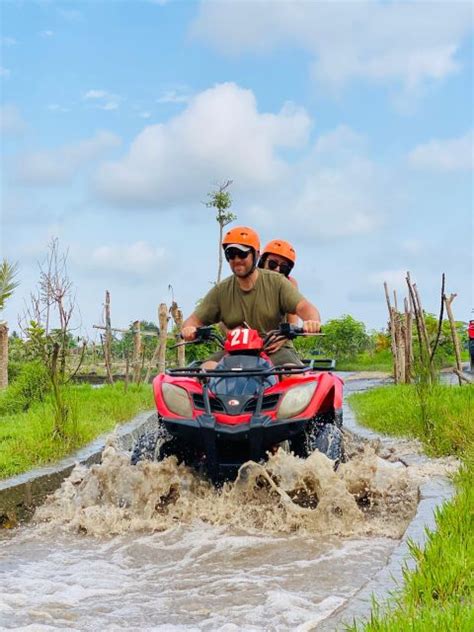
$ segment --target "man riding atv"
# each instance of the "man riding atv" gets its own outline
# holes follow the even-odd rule
[[[228,330],[244,325],[258,331],[263,334],[276,329],[287,313],[296,314],[303,322],[304,333],[318,333],[320,329],[320,313],[291,283],[284,275],[265,269],[258,268],[260,241],[258,234],[250,227],[240,226],[229,230],[224,237],[222,244],[226,258],[233,274],[212,288],[203,299],[192,315],[187,318],[183,324],[181,334],[185,341],[195,340],[196,328],[222,322]],[[300,366],[301,362],[291,342],[286,340],[266,349],[267,353],[274,365],[293,364]],[[203,368],[213,368],[218,360],[222,357],[222,353],[216,353]]]

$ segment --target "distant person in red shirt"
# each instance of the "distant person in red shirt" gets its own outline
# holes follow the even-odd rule
[[[470,370],[474,372],[474,320],[470,320],[469,322],[468,329],[469,343],[470,365]]]

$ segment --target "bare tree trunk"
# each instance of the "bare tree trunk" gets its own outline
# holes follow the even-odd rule
[[[396,337],[394,317],[394,311],[391,305],[390,300],[387,283],[384,281],[384,287],[387,304],[389,315],[389,324],[391,344],[391,348],[393,359],[393,371],[395,384],[399,383],[398,382],[398,359],[396,341]]]
[[[409,306],[409,302],[405,297],[404,301],[405,313],[405,383],[411,383],[412,373],[413,352],[412,347],[412,320],[413,316]]]
[[[166,304],[162,303],[159,307],[159,342],[158,365],[158,369],[159,373],[164,373],[166,368],[166,345],[167,341],[168,319],[168,310]]]
[[[0,390],[7,388],[8,384],[8,326],[6,322],[0,322]]]
[[[182,311],[178,307],[177,302],[173,301],[170,311],[178,331],[179,334],[181,331],[183,320],[183,316]],[[177,362],[179,368],[185,366],[185,345],[177,346]]]
[[[451,305],[455,298],[456,298],[457,294],[450,294],[449,298],[444,294],[444,300],[450,324],[453,343],[455,351],[456,366],[459,383],[461,386],[462,380],[460,374],[462,374],[462,368],[461,355],[458,335],[457,334],[455,322],[452,310]]]
[[[133,357],[132,361],[133,371],[133,382],[138,384],[140,382],[141,370],[141,355],[142,351],[140,325],[140,321],[138,320],[133,323],[133,330],[134,334],[133,341]]]
[[[217,283],[219,283],[221,279],[221,278],[223,259],[222,237],[223,231],[223,226],[221,222],[219,222],[219,233],[218,256],[218,266]]]
[[[110,295],[109,291],[106,291],[105,298],[105,332],[104,355],[105,364],[107,375],[107,380],[109,384],[113,384],[113,379],[111,365],[111,351],[112,337],[111,328],[110,305]]]

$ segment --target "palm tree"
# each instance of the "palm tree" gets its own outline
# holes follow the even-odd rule
[[[16,278],[18,271],[18,263],[9,263],[5,258],[0,265],[0,312],[3,311],[5,303],[11,296],[18,285]],[[8,326],[6,321],[0,320],[0,390],[8,387]]]

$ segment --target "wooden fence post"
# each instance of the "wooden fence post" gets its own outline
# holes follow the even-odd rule
[[[111,352],[112,338],[111,327],[110,304],[110,294],[108,289],[105,294],[105,330],[104,353],[104,358],[107,375],[107,380],[109,384],[113,384]]]
[[[178,307],[177,303],[173,300],[170,310],[172,316],[176,326],[178,333],[180,333],[182,328],[183,320],[183,316],[182,312]],[[177,346],[177,361],[178,367],[185,367],[185,345]]]
[[[396,336],[394,316],[394,310],[391,305],[390,300],[387,283],[384,281],[384,287],[386,299],[389,315],[389,324],[391,344],[391,348],[393,359],[393,368],[394,380],[395,384],[399,384],[398,379],[399,374],[398,367],[398,356],[396,342]]]
[[[8,388],[8,324],[4,321],[0,323],[0,390]]]
[[[166,350],[168,323],[168,311],[166,303],[162,303],[159,307],[159,313],[158,311],[159,321],[159,326],[160,330],[159,335],[159,344],[158,365],[158,369],[159,373],[164,373],[166,366]]]
[[[451,305],[455,298],[456,298],[457,294],[450,294],[449,298],[445,295],[443,296],[450,324],[452,338],[455,351],[456,365],[456,369],[455,373],[457,374],[460,386],[462,383],[462,368],[461,355],[458,335],[457,334],[454,317],[452,312]]]
[[[138,384],[140,382],[141,374],[141,352],[142,346],[141,342],[140,321],[138,320],[133,322],[133,354],[132,358],[133,374],[133,382]]]

